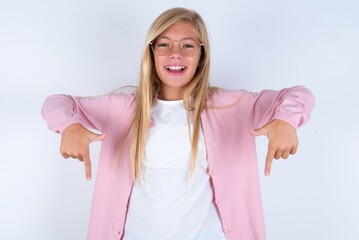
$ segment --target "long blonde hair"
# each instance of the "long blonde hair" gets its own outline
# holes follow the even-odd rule
[[[155,70],[153,53],[150,47],[150,43],[154,40],[167,29],[175,23],[182,21],[191,23],[194,27],[198,36],[198,40],[202,43],[200,60],[195,74],[184,94],[183,102],[187,112],[188,119],[191,119],[193,126],[192,133],[190,137],[191,141],[191,157],[189,173],[192,175],[197,159],[197,151],[201,125],[201,113],[205,105],[206,98],[209,87],[209,78],[210,56],[208,35],[204,21],[197,12],[183,8],[173,8],[164,12],[155,19],[149,29],[146,40],[141,63],[139,84],[136,99],[136,107],[133,120],[131,125],[132,135],[130,146],[131,167],[134,180],[138,180],[141,175],[141,170],[148,130],[151,124],[151,120],[150,113],[154,98],[160,93],[160,80]]]

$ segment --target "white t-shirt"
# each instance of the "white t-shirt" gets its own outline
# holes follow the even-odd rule
[[[131,195],[127,216],[124,236],[124,240],[225,240],[219,215],[213,201],[213,193],[207,169],[206,150],[202,130],[201,132],[198,147],[197,163],[191,180],[188,182],[189,166],[191,151],[191,147],[186,114],[182,100],[172,101],[165,101],[156,99],[151,111],[153,125],[149,130],[145,151],[145,156],[143,164],[143,183],[134,183]]]

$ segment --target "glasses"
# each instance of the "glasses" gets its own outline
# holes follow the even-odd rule
[[[173,41],[167,38],[160,38],[155,40],[150,43],[151,47],[151,48],[156,55],[163,56],[169,55],[173,51],[174,43],[177,42],[181,53],[184,56],[188,57],[192,57],[198,54],[200,50],[203,45],[202,43],[199,43],[191,39],[185,39],[178,41]]]

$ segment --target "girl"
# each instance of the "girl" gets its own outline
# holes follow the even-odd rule
[[[314,98],[308,89],[299,86],[277,91],[266,90],[259,93],[244,91],[227,91],[208,86],[210,57],[208,36],[204,22],[196,12],[182,8],[174,8],[164,12],[153,22],[148,33],[143,55],[138,89],[130,94],[111,94],[98,97],[79,97],[56,95],[48,97],[43,106],[42,113],[50,129],[62,134],[60,151],[65,158],[72,157],[84,162],[87,180],[91,178],[91,165],[89,157],[89,142],[103,140],[94,193],[88,235],[88,239],[106,240],[115,239],[137,240],[146,239],[261,240],[265,239],[265,232],[260,193],[254,136],[266,135],[269,140],[265,171],[266,176],[270,175],[272,159],[286,158],[295,153],[298,145],[296,128],[307,122],[314,105]],[[87,129],[95,129],[103,133],[96,134]]]

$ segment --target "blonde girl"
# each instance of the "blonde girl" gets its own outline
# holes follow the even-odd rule
[[[278,91],[266,90],[256,93],[243,90],[228,91],[208,86],[210,59],[208,35],[203,19],[197,12],[183,8],[172,8],[157,17],[149,29],[143,53],[138,88],[131,94],[110,94],[98,97],[79,97],[64,95],[54,95],[47,98],[43,106],[42,113],[51,130],[61,133],[62,137],[60,151],[65,158],[76,158],[84,162],[87,180],[91,178],[91,163],[89,157],[89,142],[102,141],[88,233],[88,239],[95,240],[114,239],[139,240],[143,239],[250,240],[265,240],[265,229],[260,194],[254,136],[266,135],[269,141],[265,170],[266,175],[270,174],[273,159],[285,158],[296,153],[298,142],[295,129],[307,122],[314,105],[314,99],[309,90],[301,86],[292,87]],[[103,134],[96,134],[88,129],[95,129]]]

